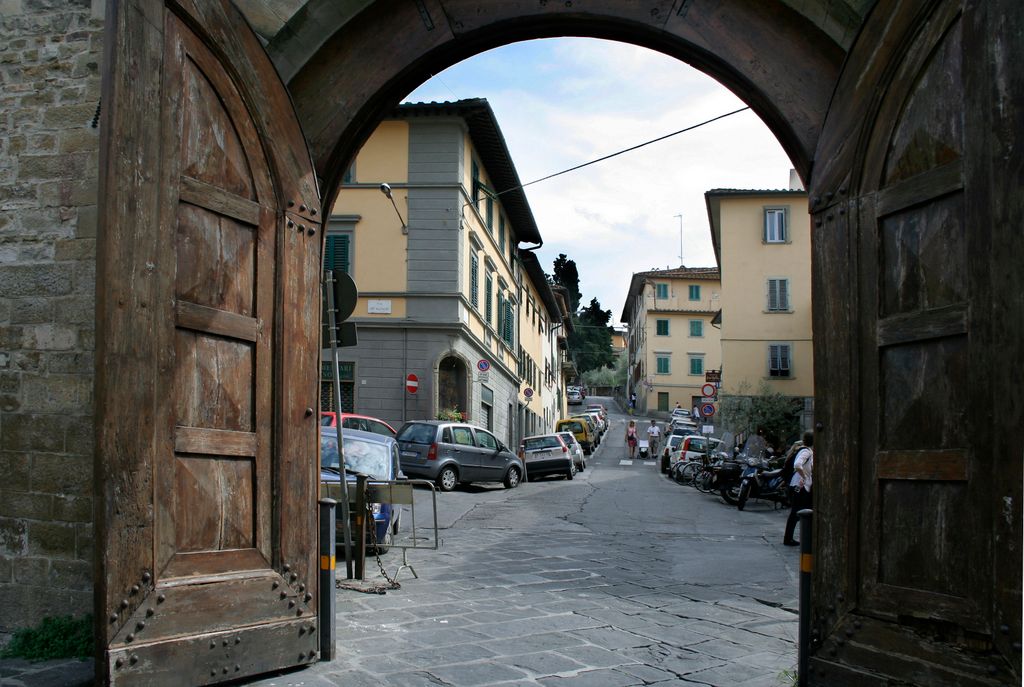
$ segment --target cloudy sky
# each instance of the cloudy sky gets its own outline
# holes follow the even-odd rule
[[[687,133],[527,188],[526,193],[545,243],[539,254],[547,272],[560,252],[577,261],[585,302],[596,296],[618,323],[632,272],[680,266],[680,218],[682,214],[683,262],[686,266],[715,266],[703,193],[712,188],[787,188],[791,163],[774,137],[753,111],[747,111]],[[524,183],[744,107],[744,103],[717,82],[674,58],[626,44],[591,39],[563,38],[516,43],[478,55],[441,72],[409,95],[407,101],[438,101],[480,97],[488,98]]]

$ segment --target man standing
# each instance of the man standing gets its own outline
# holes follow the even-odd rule
[[[791,510],[786,525],[783,544],[787,546],[796,546],[800,543],[793,538],[799,511],[812,506],[811,490],[812,486],[813,458],[813,431],[806,431],[803,436],[804,447],[796,454],[793,466],[793,473],[790,483],[790,492]]]

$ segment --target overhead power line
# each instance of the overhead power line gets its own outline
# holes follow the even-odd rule
[[[581,164],[559,171],[529,182],[492,194],[495,197],[545,181],[621,155],[641,148],[696,129],[725,118],[749,110],[749,107],[743,107],[736,110],[726,113],[717,116],[693,125],[658,137]]]

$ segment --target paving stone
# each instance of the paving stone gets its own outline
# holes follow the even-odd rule
[[[557,650],[566,649],[560,653],[571,656],[572,648],[584,644],[583,640],[570,634],[562,633],[545,633],[507,639],[498,639],[480,644],[501,655],[515,655],[547,650]]]
[[[474,644],[461,644],[451,646],[431,647],[411,652],[397,654],[395,658],[417,667],[424,666],[429,667],[457,663],[471,662],[495,656],[494,652],[487,648]]]
[[[573,672],[586,668],[586,666],[561,654],[548,651],[505,657],[502,662],[525,670],[537,677],[550,676],[560,673]]]
[[[559,653],[592,667],[614,667],[638,662],[628,656],[593,645],[583,645],[575,647],[559,649]]]
[[[576,632],[576,636],[583,638],[595,645],[610,649],[629,648],[654,644],[656,640],[611,627],[600,627],[591,629],[583,629]]]
[[[555,677],[540,679],[539,682],[547,687],[561,687],[565,686],[580,687],[625,687],[631,685],[640,685],[644,684],[643,680],[616,670],[604,669],[599,669],[580,673],[574,676],[562,677]]]
[[[478,685],[488,685],[527,677],[526,673],[520,670],[496,663],[472,663],[431,669],[430,673],[449,684],[459,686],[474,687]]]

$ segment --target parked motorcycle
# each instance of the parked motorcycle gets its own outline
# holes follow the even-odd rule
[[[749,457],[742,474],[736,505],[741,512],[750,498],[765,500],[780,504],[784,507],[788,507],[788,492],[786,476],[781,466],[776,467],[768,460]]]

